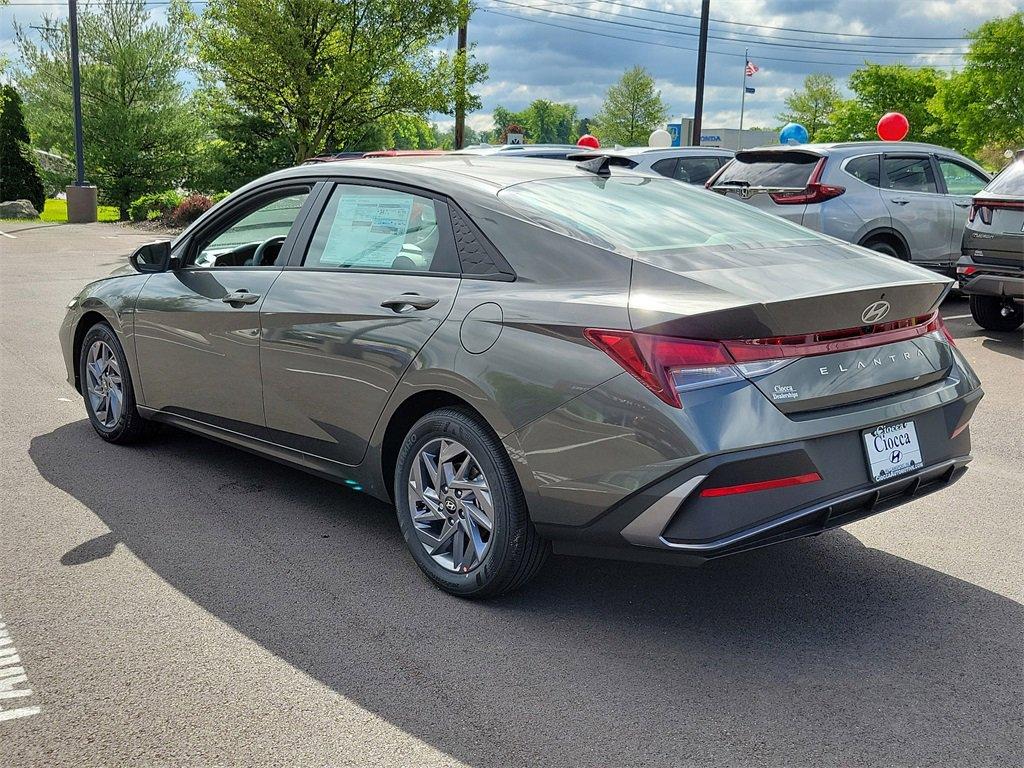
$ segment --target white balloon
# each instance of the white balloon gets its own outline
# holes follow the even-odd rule
[[[651,133],[648,142],[649,147],[656,148],[667,148],[671,146],[672,140],[670,133],[666,130],[662,129],[657,129]]]

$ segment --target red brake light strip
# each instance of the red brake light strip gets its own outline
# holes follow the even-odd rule
[[[718,487],[706,488],[701,491],[700,496],[705,497],[717,497],[741,494],[805,484],[817,482],[823,479],[817,471],[804,474],[757,482]]]

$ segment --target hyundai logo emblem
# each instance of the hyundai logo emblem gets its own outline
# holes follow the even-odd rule
[[[888,313],[890,309],[890,304],[886,301],[881,300],[873,303],[866,307],[862,313],[862,320],[865,324],[872,325],[883,319]]]
[[[898,464],[900,461],[902,456],[901,451],[897,450],[893,450],[890,457],[891,464]]]

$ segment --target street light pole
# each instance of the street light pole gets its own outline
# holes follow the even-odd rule
[[[84,150],[82,126],[81,93],[77,12],[77,0],[69,0],[70,64],[71,68],[74,124],[74,136],[76,159],[76,186],[80,187],[85,186],[84,159]]]
[[[701,18],[696,79],[696,91],[691,143],[694,146],[700,146],[702,129],[702,120],[705,80],[705,74],[709,26],[710,0],[702,0]]]
[[[68,222],[73,223],[89,223],[97,221],[97,188],[85,182],[84,150],[82,118],[77,6],[76,0],[68,0],[69,11],[70,65],[71,69],[76,170],[76,183],[66,188]]]

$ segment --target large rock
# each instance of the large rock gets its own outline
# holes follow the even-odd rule
[[[23,199],[19,200],[0,202],[0,219],[34,219],[39,218],[39,214],[29,200]]]

